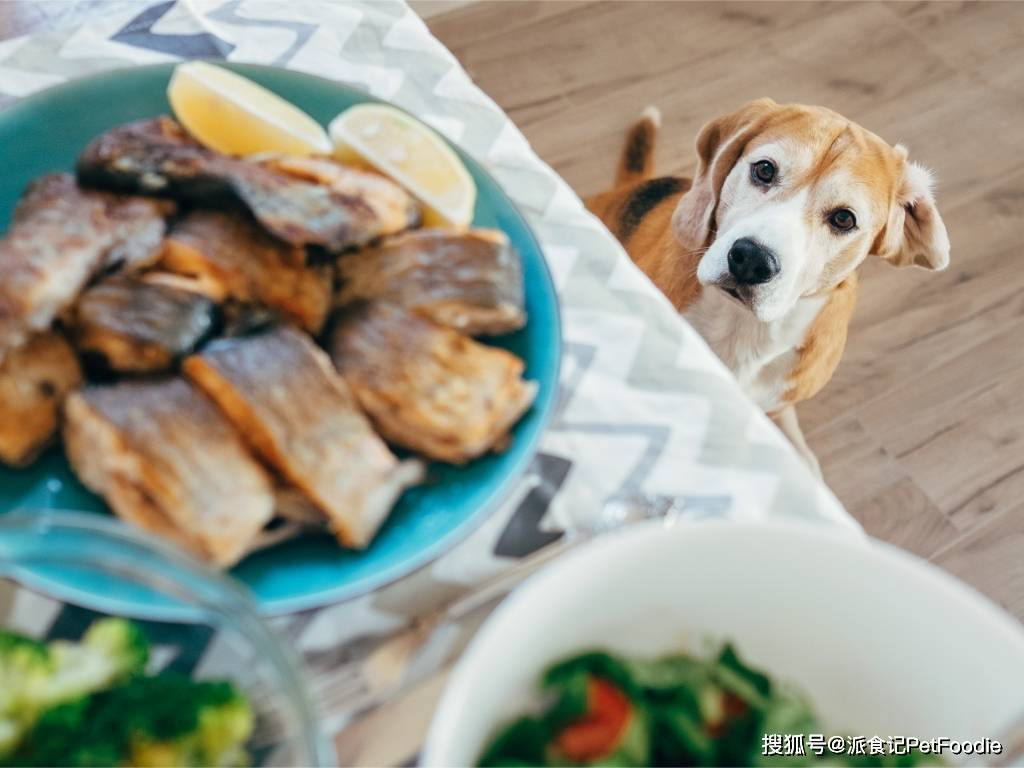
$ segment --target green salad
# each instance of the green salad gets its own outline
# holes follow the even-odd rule
[[[248,701],[228,682],[197,682],[175,673],[145,674],[150,645],[141,630],[132,622],[114,618],[96,621],[78,643],[57,640],[47,644],[0,629],[0,766],[241,766],[249,763],[244,746],[253,731],[253,715]]]
[[[728,643],[709,660],[681,654],[650,660],[629,659],[603,652],[584,653],[552,666],[541,679],[546,705],[540,714],[522,717],[502,728],[479,759],[480,766],[551,766],[574,765],[626,766],[780,766],[798,765],[911,766],[935,761],[935,757],[912,753],[903,755],[833,754],[826,748],[821,755],[808,748],[801,754],[765,754],[765,734],[805,735],[826,733],[806,697],[744,663]]]

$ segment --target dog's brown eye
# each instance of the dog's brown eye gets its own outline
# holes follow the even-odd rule
[[[853,213],[847,209],[837,209],[829,215],[829,223],[835,230],[844,232],[851,230],[856,226],[856,219]]]
[[[752,164],[751,169],[751,175],[754,182],[763,185],[770,185],[774,180],[777,173],[777,168],[770,160],[762,160]]]

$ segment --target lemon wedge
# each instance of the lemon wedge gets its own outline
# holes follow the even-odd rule
[[[323,128],[310,116],[282,98],[252,81],[233,72],[201,61],[179,64],[175,69],[168,87],[168,98],[177,119],[196,139],[209,148],[232,155],[246,155],[260,153],[283,153],[295,155],[324,154],[331,152],[331,144]]]
[[[473,218],[476,195],[476,187],[464,164],[441,137],[422,123],[396,108],[379,104],[363,104],[350,107],[331,122],[329,132],[337,159],[348,164],[367,165],[397,181],[424,205],[424,225],[466,228]]]

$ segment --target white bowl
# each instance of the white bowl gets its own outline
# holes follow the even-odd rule
[[[850,735],[969,739],[993,737],[1024,712],[1024,628],[976,592],[935,567],[894,547],[817,525],[715,521],[674,525],[646,524],[602,538],[557,561],[522,585],[485,624],[456,666],[432,724],[423,755],[425,766],[473,766],[496,729],[537,702],[537,679],[550,664],[582,650],[598,648],[645,656],[681,650],[701,651],[708,641],[732,640],[745,660],[805,690],[830,731]]]

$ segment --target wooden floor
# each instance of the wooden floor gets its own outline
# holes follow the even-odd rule
[[[692,173],[694,137],[704,121],[758,95],[830,106],[892,141],[906,142],[914,158],[937,170],[939,203],[953,242],[952,267],[939,276],[870,264],[862,269],[862,295],[844,360],[829,387],[801,409],[801,420],[833,490],[870,533],[935,560],[1024,618],[1024,251],[1024,18],[1024,4],[888,3],[478,3],[431,15],[431,2],[420,3],[432,29],[523,130],[539,154],[585,196],[607,185],[624,128],[646,104],[657,104],[665,115],[657,172]]]
[[[913,157],[938,171],[940,206],[953,240],[953,266],[937,276],[867,264],[847,354],[830,386],[801,410],[801,420],[834,491],[868,531],[940,563],[1024,618],[1024,335],[1024,258],[1019,244],[1024,216],[1024,4],[948,3],[821,3],[465,2],[459,0],[413,0],[413,5],[483,87],[523,129],[537,151],[584,196],[607,184],[624,129],[645,104],[658,104],[666,118],[657,172],[692,173],[694,137],[704,121],[759,95],[831,106],[891,141],[906,142]],[[75,21],[103,9],[100,0],[0,1],[0,38]]]

